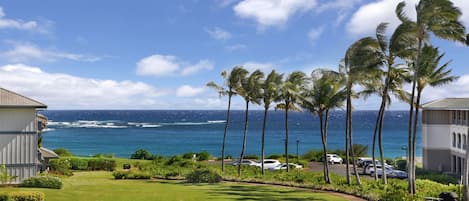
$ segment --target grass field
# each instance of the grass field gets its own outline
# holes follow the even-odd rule
[[[73,177],[63,178],[64,186],[62,190],[26,188],[0,188],[0,192],[11,191],[40,191],[45,193],[47,201],[130,201],[148,201],[152,200],[171,201],[220,200],[258,200],[274,201],[287,200],[291,201],[316,200],[329,200],[338,201],[347,199],[324,193],[320,193],[283,187],[276,187],[230,183],[212,184],[204,184],[196,185],[184,183],[181,181],[139,180],[114,180],[110,172],[75,172]]]

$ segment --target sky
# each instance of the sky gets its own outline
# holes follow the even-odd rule
[[[222,84],[221,72],[240,64],[251,71],[260,69],[267,73],[274,69],[285,74],[298,70],[309,74],[316,68],[336,69],[346,50],[354,41],[367,36],[374,36],[376,26],[382,22],[389,22],[389,34],[399,23],[393,11],[399,0],[182,0],[160,1],[147,0],[131,1],[91,0],[71,1],[49,0],[38,1],[20,0],[0,1],[0,86],[48,104],[49,109],[226,109],[227,97],[221,97],[212,89],[205,87],[206,82],[212,81]],[[439,88],[427,88],[423,95],[423,102],[448,97],[469,97],[469,47],[452,42],[432,38],[432,43],[446,53],[442,61],[452,61],[450,67],[459,78],[456,82]],[[376,110],[379,106],[379,97],[372,96],[366,100],[354,100],[354,107],[358,110]],[[452,0],[464,12],[461,21],[469,29],[469,0]],[[406,12],[411,17],[415,16],[414,6],[418,0],[407,0]],[[234,97],[233,109],[243,109],[245,105],[241,97]],[[389,109],[406,110],[408,106],[395,100]],[[262,107],[252,106],[256,110]]]

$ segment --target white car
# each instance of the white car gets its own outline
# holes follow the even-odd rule
[[[264,169],[268,169],[273,168],[281,164],[278,160],[272,159],[264,159]],[[261,163],[261,162],[258,162],[259,166],[260,168],[262,164]]]
[[[241,161],[241,165],[257,166],[260,167],[260,164],[254,161],[246,159],[244,159]],[[231,164],[234,166],[235,166],[239,165],[239,161],[235,161]]]
[[[282,163],[274,167],[268,169],[271,170],[282,170],[287,168],[287,164],[286,163]],[[290,169],[301,169],[304,167],[301,165],[293,163],[289,163]]]
[[[336,154],[328,154],[326,155],[327,157],[327,162],[331,164],[337,164],[335,163],[342,164],[343,160],[343,159]]]
[[[373,175],[375,170],[374,171],[374,167],[373,164],[368,165],[365,169],[365,170],[364,174]],[[376,167],[376,171],[378,174],[378,176],[382,174],[382,168],[381,164],[377,164]],[[385,165],[386,172],[394,170],[392,166],[388,165]]]

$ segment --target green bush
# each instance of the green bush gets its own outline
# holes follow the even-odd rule
[[[205,161],[210,159],[211,157],[210,153],[206,151],[202,151],[204,152],[199,152],[197,155],[197,161]]]
[[[150,160],[154,159],[153,158],[151,154],[147,150],[143,149],[140,149],[136,151],[131,155],[131,157],[129,158],[133,159]]]
[[[184,153],[182,156],[183,159],[192,159],[194,154],[197,154],[193,152],[186,152],[188,153]]]
[[[115,155],[113,154],[99,153],[97,154],[96,154],[92,157],[99,158],[115,158]]]
[[[114,171],[113,174],[114,178],[117,179],[149,179],[151,178],[151,174],[146,172],[138,171]]]
[[[208,169],[199,169],[190,173],[186,176],[186,180],[191,183],[217,183],[222,181],[222,177],[219,174],[212,170]]]
[[[72,156],[72,153],[68,150],[64,148],[59,148],[52,150],[58,155],[62,157],[68,157]]]
[[[278,154],[273,154],[268,156],[264,157],[267,159],[278,159],[283,158],[282,155]]]
[[[164,164],[169,165],[171,165],[179,163],[184,160],[182,157],[182,156],[177,155],[172,157]]]
[[[407,170],[407,161],[402,159],[397,160],[395,161],[395,165],[398,170],[405,171]]]
[[[252,159],[259,160],[259,156],[258,156],[254,154],[251,154],[244,156],[244,159]]]
[[[88,160],[88,169],[91,170],[99,170],[114,171],[116,167],[116,161],[111,159],[95,158]]]
[[[426,170],[417,167],[416,172],[417,179],[428,180],[444,184],[457,184],[459,183],[459,179],[457,177],[450,175],[444,174],[437,172]]]
[[[52,173],[64,175],[71,176],[72,174],[71,169],[70,171],[71,165],[69,159],[51,159],[48,164],[50,168]]]
[[[56,177],[53,177],[46,176],[42,177],[33,177],[23,180],[21,184],[18,186],[25,187],[42,188],[61,189],[63,185],[60,179]]]
[[[87,159],[75,158],[70,158],[69,160],[71,167],[72,170],[87,170],[88,168],[88,161]]]
[[[1,194],[0,197],[0,201],[43,201],[45,200],[45,196],[44,193],[40,192],[31,192],[23,191],[19,191],[17,192],[10,192],[5,194]]]

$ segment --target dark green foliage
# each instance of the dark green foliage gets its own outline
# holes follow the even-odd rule
[[[395,161],[395,165],[398,170],[405,171],[407,170],[407,160],[399,159],[401,160],[397,160]]]
[[[209,160],[211,157],[210,153],[206,151],[202,151],[204,152],[199,152],[197,155],[197,161],[202,161]]]
[[[366,145],[358,144],[353,144],[352,147],[355,157],[363,157],[368,156],[368,145],[364,146]]]
[[[98,158],[88,159],[88,170],[99,170],[114,171],[116,167],[116,161],[111,159]]]
[[[216,172],[212,170],[208,169],[199,169],[190,173],[186,176],[186,180],[191,183],[217,183],[222,181],[222,177]]]
[[[266,159],[278,159],[276,160],[283,158],[282,155],[278,154],[274,154],[267,156]]]
[[[460,182],[459,181],[458,177],[450,175],[439,173],[441,172],[437,172],[426,170],[424,170],[420,168],[417,168],[416,171],[417,179],[428,180],[444,184],[457,184]]]
[[[153,159],[152,154],[147,151],[148,150],[142,149],[140,149],[136,151],[131,155],[131,157],[129,158],[133,159],[150,160],[152,160]]]
[[[244,156],[244,159],[250,159],[259,160],[259,156],[258,156],[254,154],[252,154]]]
[[[147,172],[137,171],[117,171],[113,172],[114,179],[149,179],[151,178],[151,174]]]
[[[45,200],[45,196],[44,193],[40,192],[33,192],[19,191],[17,192],[8,192],[10,193],[0,195],[0,201],[43,201]]]
[[[71,176],[72,174],[71,169],[70,171],[71,165],[69,159],[50,159],[48,165],[50,167],[50,171],[53,173],[63,175]]]
[[[172,165],[180,162],[184,160],[182,156],[177,155],[172,157],[164,164],[168,165]]]
[[[72,156],[72,153],[68,150],[64,148],[59,148],[52,150],[58,155],[62,157],[68,157]]]
[[[197,154],[193,152],[186,152],[188,153],[184,153],[182,156],[182,158],[187,159],[192,159],[194,154]]]
[[[70,158],[69,160],[71,167],[72,170],[87,170],[88,168],[88,161],[87,159],[75,158]]]
[[[23,182],[19,185],[22,187],[42,188],[61,189],[63,185],[60,179],[56,177],[52,177],[47,176],[43,177],[33,177],[23,180]]]

